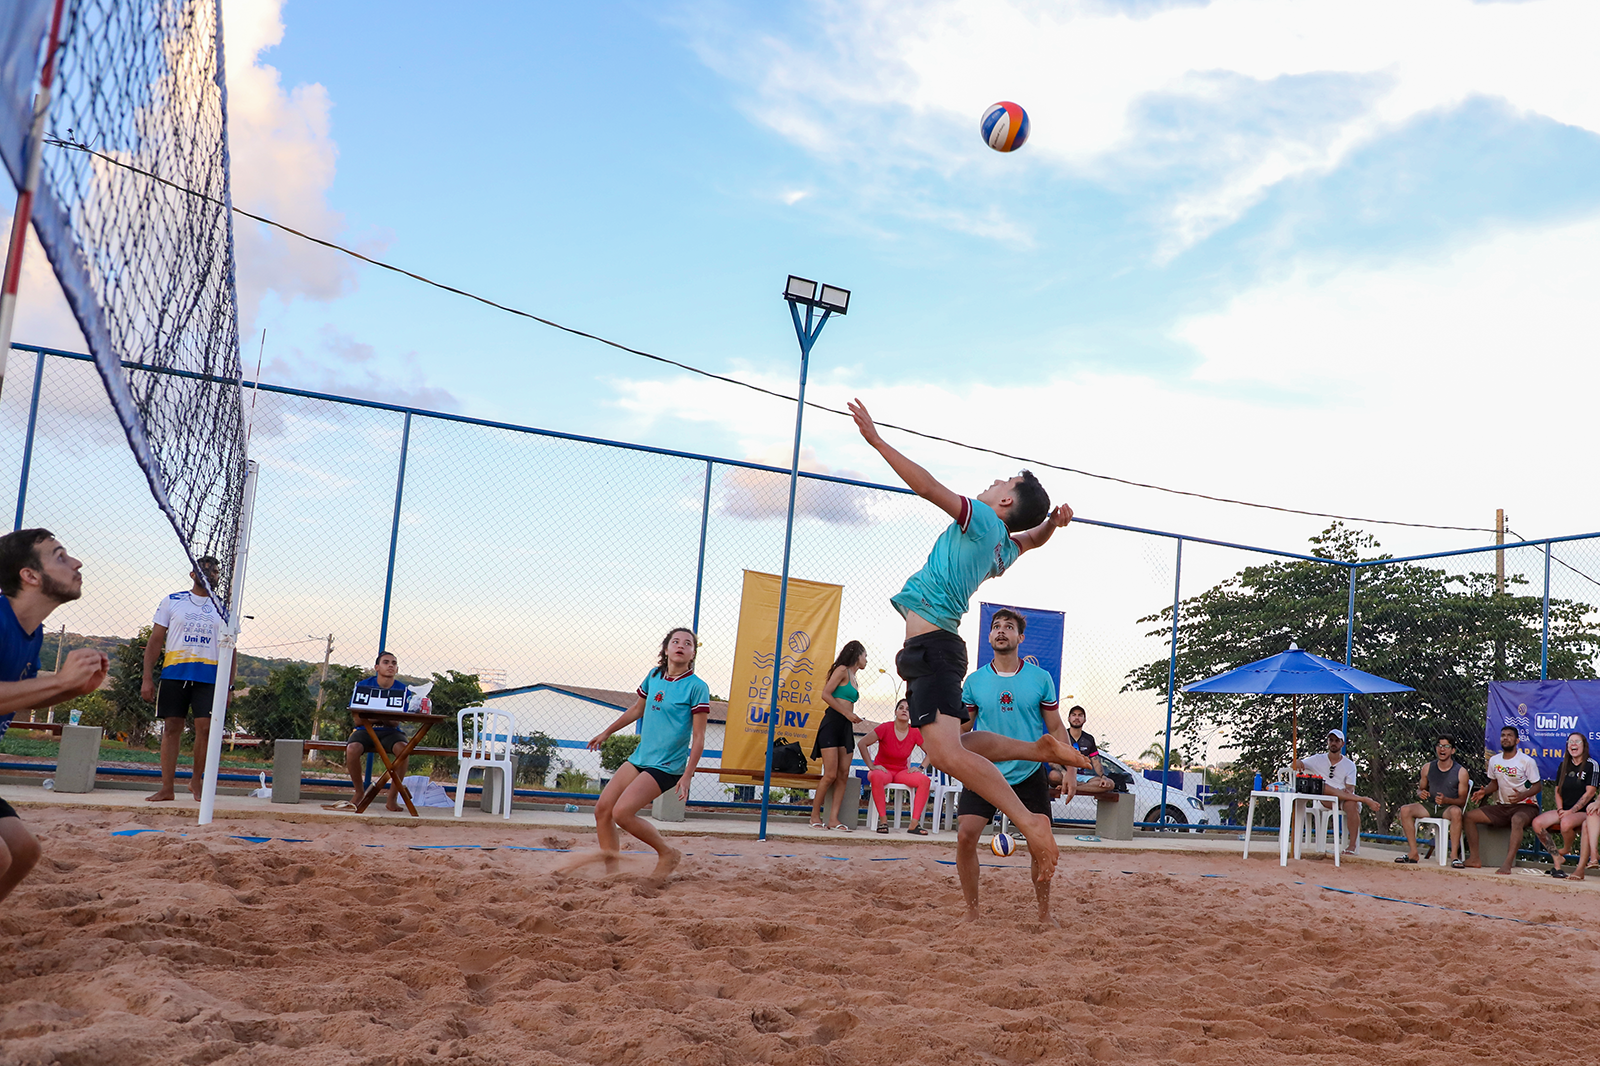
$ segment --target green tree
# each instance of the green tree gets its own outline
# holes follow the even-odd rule
[[[642,739],[641,735],[630,733],[619,733],[607,738],[601,745],[601,765],[604,770],[614,773],[630,757]]]
[[[250,733],[270,742],[280,738],[303,739],[309,737],[314,703],[313,689],[316,667],[305,663],[286,663],[272,669],[265,684],[253,686],[250,691],[234,699],[234,714]]]
[[[1359,569],[1352,663],[1358,668],[1415,687],[1416,692],[1351,698],[1348,749],[1360,768],[1360,787],[1381,803],[1380,827],[1389,825],[1397,806],[1409,800],[1417,768],[1430,757],[1437,734],[1457,737],[1459,756],[1478,780],[1484,779],[1481,746],[1486,682],[1539,676],[1543,602],[1519,577],[1508,578],[1506,592],[1497,592],[1493,573],[1453,574],[1418,563],[1396,563]],[[1179,687],[1285,650],[1292,641],[1310,652],[1343,661],[1350,576],[1345,567],[1295,560],[1250,566],[1180,605],[1176,678]],[[1219,728],[1240,754],[1237,766],[1269,774],[1288,761],[1290,748],[1290,696],[1178,695],[1174,711],[1175,734],[1195,739]],[[1550,600],[1549,677],[1572,679],[1595,678],[1594,658],[1600,639],[1581,602]],[[1375,538],[1337,523],[1311,539],[1312,555],[1346,561],[1385,559]],[[1299,751],[1320,751],[1325,730],[1340,725],[1340,697],[1299,698]],[[1130,671],[1123,691],[1151,691],[1165,700],[1169,662],[1165,657]],[[1161,625],[1150,633],[1171,640],[1171,606],[1139,620]]]
[[[152,630],[149,625],[140,628],[135,637],[117,647],[113,656],[109,694],[115,710],[105,721],[95,723],[112,733],[126,735],[132,744],[143,744],[150,735],[156,715],[156,707],[141,698],[144,653]],[[161,664],[158,659],[153,672],[154,679],[159,683]]]
[[[445,716],[446,720],[436,724],[429,733],[423,746],[456,747],[458,743],[458,724],[456,716],[460,709],[483,703],[483,695],[477,675],[450,670],[442,674],[436,672],[431,675],[433,686],[429,694],[432,705],[432,713]],[[454,774],[458,762],[453,756],[431,756],[431,772]]]

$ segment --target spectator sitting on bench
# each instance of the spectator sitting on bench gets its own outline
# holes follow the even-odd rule
[[[1343,810],[1349,838],[1344,854],[1353,856],[1360,825],[1360,805],[1367,805],[1375,814],[1381,807],[1374,799],[1356,794],[1356,767],[1354,761],[1342,755],[1345,739],[1343,731],[1336,728],[1327,732],[1327,752],[1309,756],[1302,760],[1294,760],[1294,770],[1317,775],[1324,779],[1323,795],[1338,799]]]
[[[1585,822],[1587,809],[1595,798],[1600,778],[1600,765],[1591,758],[1586,736],[1580,732],[1571,732],[1566,741],[1567,756],[1561,762],[1555,781],[1555,808],[1537,815],[1531,824],[1534,834],[1553,859],[1551,877],[1563,878],[1567,876],[1562,867],[1567,854],[1571,852],[1574,838]],[[1564,841],[1561,850],[1556,849],[1550,834],[1550,829],[1559,829]]]
[[[1115,782],[1105,774],[1096,739],[1084,729],[1086,721],[1086,710],[1080,705],[1074,705],[1068,712],[1067,739],[1073,747],[1088,758],[1092,765],[1092,776],[1079,781],[1076,769],[1069,777],[1060,767],[1050,766],[1048,778],[1050,785],[1057,795],[1064,793],[1069,802],[1078,794],[1095,796],[1115,791]]]
[[[1436,760],[1430,761],[1420,773],[1417,794],[1421,802],[1404,805],[1399,812],[1399,819],[1407,841],[1408,855],[1395,858],[1395,862],[1415,864],[1418,860],[1416,821],[1425,818],[1445,818],[1449,827],[1448,840],[1461,840],[1462,820],[1468,789],[1468,775],[1465,767],[1453,760],[1455,749],[1451,738],[1440,736],[1436,744]],[[1446,839],[1440,839],[1435,846],[1446,847]]]
[[[404,711],[409,687],[398,679],[398,660],[392,652],[384,651],[377,656],[375,674],[358,682],[354,687],[349,706],[352,712],[375,710]],[[371,735],[366,728],[358,725],[351,733],[346,746],[346,767],[353,784],[352,808],[360,803],[364,793],[363,755],[375,751]],[[405,734],[397,726],[381,724],[373,726],[379,740],[392,755],[399,752],[406,742]],[[386,810],[399,812],[399,782],[405,774],[407,760],[401,760],[391,776],[386,805]]]
[[[1471,798],[1480,804],[1479,808],[1468,812],[1464,818],[1468,858],[1451,863],[1456,867],[1478,868],[1482,866],[1478,846],[1479,826],[1486,825],[1511,829],[1510,838],[1499,874],[1509,875],[1515,862],[1524,832],[1539,812],[1537,796],[1542,786],[1538,765],[1531,756],[1518,750],[1519,730],[1507,724],[1500,733],[1501,752],[1487,759],[1489,779],[1487,784],[1472,794]],[[1497,802],[1485,803],[1490,795],[1497,796]]]

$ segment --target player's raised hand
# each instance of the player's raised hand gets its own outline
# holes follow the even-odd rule
[[[1070,506],[1064,503],[1059,505],[1050,512],[1049,518],[1053,525],[1058,528],[1066,526],[1072,519],[1074,512]]]
[[[71,686],[71,696],[83,695],[95,690],[105,680],[109,667],[109,659],[103,652],[85,648],[74,650],[68,654],[60,672],[61,679]]]
[[[862,402],[858,398],[850,401],[847,405],[859,431],[865,440],[875,445],[881,438],[870,415]]]

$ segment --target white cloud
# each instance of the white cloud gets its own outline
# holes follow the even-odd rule
[[[331,132],[331,98],[320,83],[283,87],[280,71],[264,62],[261,56],[283,40],[282,0],[224,0],[232,195],[236,205],[320,237],[335,238],[344,230],[344,217],[328,205],[327,196],[333,183],[338,151]],[[300,297],[328,302],[355,289],[355,263],[344,256],[243,219],[235,219],[241,325],[246,334],[260,302],[269,291],[286,302]]]
[[[1565,124],[1600,131],[1600,80],[1593,76],[1593,42],[1600,37],[1600,6],[1584,0],[1489,4],[1458,0],[1221,0],[1201,6],[1170,6],[1136,14],[1092,0],[1043,5],[1027,0],[880,0],[822,5],[823,44],[811,52],[770,36],[744,35],[723,20],[705,19],[697,29],[697,45],[708,63],[751,89],[743,105],[757,119],[817,155],[869,169],[890,183],[908,170],[980,168],[999,176],[1022,161],[990,156],[978,144],[977,121],[986,105],[1004,97],[1025,104],[1034,123],[1026,155],[1114,186],[1159,173],[1175,176],[1183,190],[1166,206],[1168,238],[1163,254],[1178,252],[1236,218],[1279,181],[1334,168],[1355,148],[1417,116],[1485,95]],[[1161,107],[1185,109],[1176,124],[1162,122]]]

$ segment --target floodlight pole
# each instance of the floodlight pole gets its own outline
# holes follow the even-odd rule
[[[824,310],[813,326],[815,307],[807,303],[804,325],[801,320],[798,301],[787,298],[801,353],[801,357],[783,558],[772,678],[771,682],[763,789],[758,840],[766,840],[773,766],[773,750],[785,638],[785,620],[802,426],[809,355],[811,349],[831,313],[829,309]]]
[[[51,95],[59,46],[64,0],[54,0],[46,50],[40,76],[40,87],[34,98],[32,120],[26,148],[23,178],[16,201],[3,275],[0,275],[0,390],[2,390],[11,341],[27,229],[30,221],[33,201],[40,179],[45,121]]]

